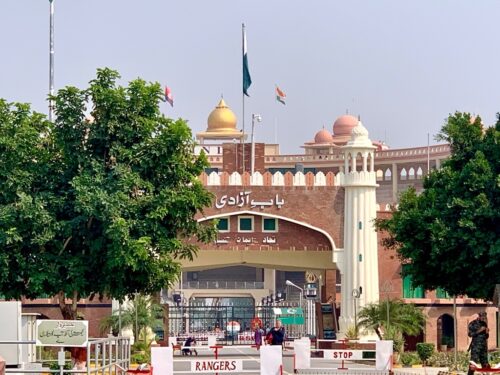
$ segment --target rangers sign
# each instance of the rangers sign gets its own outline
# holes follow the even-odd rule
[[[191,373],[200,373],[204,374],[211,373],[234,373],[242,371],[243,368],[241,359],[229,360],[226,359],[222,360],[210,359],[205,360],[195,360],[191,361]]]

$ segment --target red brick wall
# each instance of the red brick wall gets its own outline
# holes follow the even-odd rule
[[[236,143],[227,143],[223,144],[223,160],[222,171],[230,173],[237,171],[242,174],[243,168],[243,146],[245,149],[245,171],[249,172],[251,168],[251,161],[252,157],[251,148],[251,143],[240,144],[239,141]],[[262,174],[266,171],[265,166],[265,159],[264,155],[265,151],[265,143],[255,143],[255,159],[254,171],[259,172]]]
[[[336,247],[343,248],[344,193],[343,188],[335,187],[288,187],[266,186],[210,186],[206,187],[216,196],[213,206],[204,211],[204,217],[215,215],[232,214],[240,212],[245,215],[255,212],[261,215],[270,214],[298,221],[323,230],[332,237]],[[280,221],[280,233],[275,234],[282,236],[285,241],[291,240],[295,243],[303,241],[304,246],[310,246],[316,250],[315,240],[325,244],[325,237],[309,229],[302,227],[300,234],[308,237],[303,240],[293,232],[299,229],[299,225]],[[228,197],[236,197],[243,191],[250,192],[249,200],[262,201],[276,200],[276,196],[280,200],[284,199],[284,203],[280,209],[275,203],[262,209],[258,206],[253,208],[245,203],[242,207],[226,205],[219,209],[214,206],[224,194]],[[231,222],[231,230],[237,230],[237,222]],[[260,222],[255,226],[260,231]]]
[[[403,289],[401,275],[400,277],[401,269],[401,264],[395,250],[389,250],[382,245],[382,240],[387,237],[386,233],[378,232],[378,257],[379,281],[380,299],[392,298],[402,298],[402,293]],[[388,212],[377,212],[377,218],[381,219],[390,217],[392,215]],[[382,292],[386,287],[393,290],[390,292]]]

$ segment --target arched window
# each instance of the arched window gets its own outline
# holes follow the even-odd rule
[[[422,179],[423,173],[422,169],[420,166],[417,170],[417,175],[416,173],[417,179]]]
[[[414,180],[415,178],[415,171],[413,167],[411,167],[408,172],[408,177],[410,180]]]
[[[407,178],[407,172],[405,168],[403,168],[400,173],[400,179],[402,180],[406,180]]]
[[[384,180],[388,181],[392,180],[392,173],[390,169],[388,168],[385,172],[385,176]]]
[[[449,348],[454,348],[454,320],[452,316],[448,314],[443,314],[438,318],[437,323],[437,331],[438,347],[441,347],[442,350],[446,350]]]
[[[363,158],[361,153],[358,153],[356,156],[356,171],[358,172],[363,171]]]

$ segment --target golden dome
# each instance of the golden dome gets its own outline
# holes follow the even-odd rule
[[[229,107],[228,107],[222,98],[219,103],[213,111],[209,114],[207,121],[207,132],[224,132],[233,133],[237,131],[236,128],[237,120],[235,115]]]

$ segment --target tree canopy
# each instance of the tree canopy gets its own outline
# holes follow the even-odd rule
[[[194,257],[197,248],[189,238],[207,242],[215,237],[215,226],[198,224],[195,216],[211,203],[212,195],[205,189],[197,178],[207,165],[205,155],[195,156],[191,132],[185,121],[168,119],[158,110],[162,91],[160,85],[136,79],[123,88],[117,84],[118,73],[107,68],[99,70],[87,89],[68,87],[60,90],[54,97],[56,118],[53,124],[40,114],[32,112],[27,104],[12,104],[0,99],[0,291],[7,299],[32,298],[57,294],[64,318],[75,318],[76,302],[83,297],[105,296],[122,300],[136,292],[153,293],[173,281],[180,270],[178,259]],[[65,305],[65,298],[70,298],[72,303]]]
[[[377,221],[378,230],[387,231],[388,236],[383,242],[385,246],[396,249],[402,261],[408,265],[404,272],[411,277],[413,285],[431,289],[442,288],[452,295],[467,295],[474,298],[491,298],[495,284],[500,283],[500,117],[497,113],[497,123],[492,127],[485,128],[479,117],[472,117],[469,113],[457,113],[449,116],[437,139],[447,141],[451,146],[451,157],[443,163],[442,168],[432,171],[423,181],[423,193],[417,194],[414,188],[403,193],[398,206],[391,218]]]

